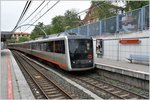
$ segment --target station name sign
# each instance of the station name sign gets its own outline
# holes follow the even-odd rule
[[[139,44],[141,41],[138,39],[126,39],[124,40],[119,40],[119,43],[124,44]]]

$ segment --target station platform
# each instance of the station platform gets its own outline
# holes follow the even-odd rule
[[[120,61],[108,59],[102,58],[97,58],[93,59],[95,60],[95,65],[97,68],[113,72],[117,73],[122,74],[133,77],[146,80],[149,80],[149,66],[147,65],[138,64],[132,63],[125,61]]]
[[[12,55],[11,51],[7,49],[3,49],[5,50],[1,50],[1,64],[0,69],[1,67],[1,73],[0,71],[1,75],[0,82],[1,90],[0,99],[35,99],[25,79],[22,73],[13,56]]]

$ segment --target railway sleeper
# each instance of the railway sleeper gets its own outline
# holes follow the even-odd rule
[[[91,84],[95,84],[94,85],[98,84],[98,82],[91,82]]]
[[[60,94],[56,93],[58,94],[48,95],[49,98],[50,96],[50,99],[58,99],[56,98],[60,97],[64,95]]]
[[[43,86],[47,86],[47,85],[51,86],[51,84],[47,83],[38,83]]]
[[[96,84],[95,86],[99,87],[103,86],[103,84]]]
[[[88,78],[81,78],[81,80],[88,81],[88,82],[92,81],[94,81]],[[80,78],[79,77],[79,79],[80,79]]]
[[[47,85],[43,85],[42,87],[50,87],[50,84],[45,84]]]
[[[114,88],[107,88],[109,89],[105,89],[108,91],[114,90]]]
[[[122,91],[115,91],[113,92],[110,93],[117,94],[121,92]]]
[[[119,96],[123,98],[129,96],[129,94],[122,94],[124,95],[121,95]]]
[[[50,90],[55,88],[53,86],[49,87],[43,87],[42,85],[42,89],[47,90],[49,89]]]
[[[39,79],[38,81],[42,83],[49,83],[49,81],[45,79],[41,80]]]
[[[48,88],[47,89],[43,91],[47,92],[58,91],[56,88],[50,88],[52,89]]]
[[[59,93],[59,91],[50,91],[52,92],[47,92],[48,95],[51,95]]]
[[[58,100],[61,99],[67,99],[63,96],[57,98]]]
[[[103,86],[100,88],[104,89],[109,87],[108,86]]]

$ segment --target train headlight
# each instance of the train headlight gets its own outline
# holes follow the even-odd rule
[[[89,60],[89,64],[90,63],[93,61]]]
[[[87,58],[90,59],[94,58],[93,57],[92,54],[88,54]]]

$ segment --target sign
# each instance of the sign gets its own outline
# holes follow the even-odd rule
[[[119,40],[119,43],[124,44],[136,44],[140,43],[140,40],[138,39],[132,39],[128,40]]]

